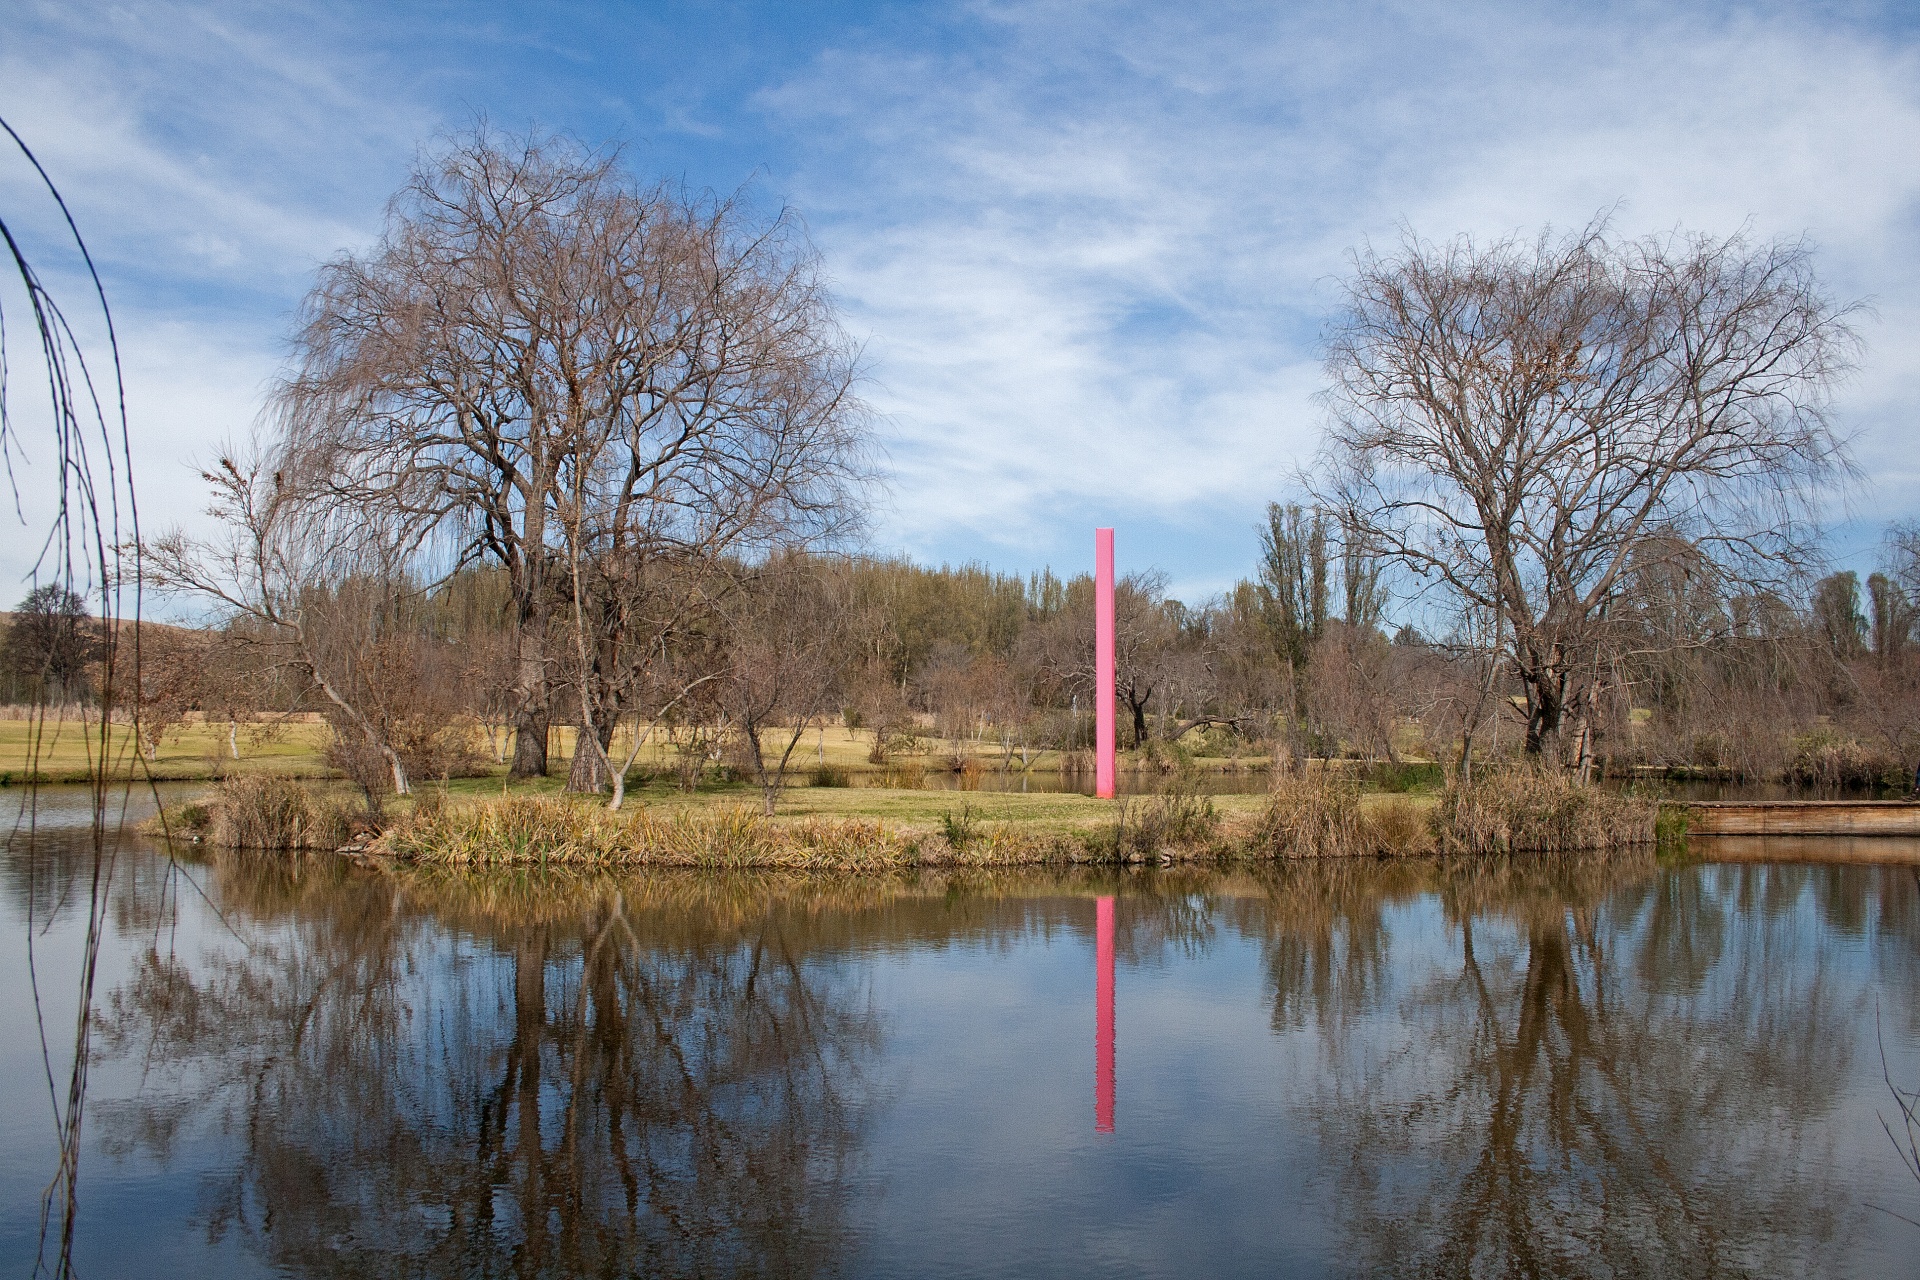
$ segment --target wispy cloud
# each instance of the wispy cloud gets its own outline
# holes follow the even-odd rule
[[[373,6],[162,3],[123,8],[24,5],[0,49],[0,110],[36,140],[106,263],[130,354],[138,451],[156,519],[189,518],[201,499],[182,465],[248,424],[273,373],[287,320],[321,259],[368,242],[417,145],[478,111],[633,141],[632,159],[728,187],[750,175],[807,217],[869,355],[896,481],[879,536],[927,558],[985,558],[1012,568],[1083,560],[1088,525],[1118,521],[1127,555],[1164,564],[1189,595],[1223,586],[1251,563],[1253,519],[1311,453],[1319,430],[1317,336],[1353,247],[1394,241],[1403,223],[1432,238],[1577,224],[1610,207],[1621,230],[1811,235],[1836,297],[1873,299],[1867,360],[1840,403],[1871,482],[1854,500],[1859,522],[1920,513],[1911,412],[1920,394],[1920,63],[1915,34],[1842,8],[1461,4],[1288,5],[1077,2],[889,7],[854,20],[788,7],[691,7],[671,17],[581,6],[543,15],[483,3],[424,16]],[[23,569],[9,539],[0,539],[0,576]],[[0,169],[11,219],[25,189]]]
[[[1273,10],[1115,5],[981,7],[976,40],[943,54],[884,45],[827,51],[808,72],[764,94],[763,107],[794,129],[827,136],[793,178],[803,207],[812,208],[858,324],[875,335],[884,405],[896,415],[900,500],[894,531],[908,545],[938,554],[970,541],[1014,550],[1100,516],[1211,528],[1240,548],[1261,500],[1279,494],[1316,439],[1317,331],[1351,247],[1396,239],[1402,222],[1432,237],[1582,223],[1609,207],[1620,230],[1813,235],[1836,293],[1879,298],[1868,367],[1842,402],[1876,484],[1861,506],[1890,514],[1920,507],[1902,405],[1920,389],[1915,337],[1914,213],[1920,182],[1920,77],[1912,48],[1871,30],[1817,27],[1790,16],[1727,19],[1594,8],[1478,5]],[[1179,565],[1181,579],[1204,586],[1240,570],[1231,558]]]

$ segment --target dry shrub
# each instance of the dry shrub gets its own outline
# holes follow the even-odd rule
[[[468,807],[429,806],[389,832],[382,844],[398,857],[471,865],[611,861],[624,842],[625,823],[596,803],[523,796],[489,800]]]
[[[1359,857],[1432,853],[1436,840],[1429,808],[1399,795],[1363,804],[1359,782],[1322,771],[1304,775],[1277,774],[1269,803],[1249,832],[1247,851],[1255,856],[1284,857]]]
[[[219,783],[205,805],[210,818],[206,839],[215,846],[254,849],[335,849],[344,844],[351,835],[351,824],[343,808],[331,798],[319,795],[295,779],[263,775],[233,777]]]
[[[1277,774],[1268,804],[1248,834],[1249,853],[1266,856],[1319,857],[1369,856],[1380,850],[1379,834],[1362,811],[1358,784],[1321,772],[1303,774]]]
[[[1115,836],[1116,852],[1124,857],[1151,856],[1181,849],[1190,850],[1208,845],[1218,830],[1219,818],[1211,798],[1200,792],[1198,771],[1188,763],[1156,796],[1140,805],[1123,804]]]
[[[1904,782],[1905,772],[1901,761],[1886,751],[1865,745],[1852,738],[1821,732],[1797,739],[1785,771],[1787,780],[1800,785],[1833,789],[1871,789],[1885,781]]]
[[[511,797],[419,815],[386,835],[382,847],[396,857],[428,862],[478,866],[539,864],[644,865],[717,868],[878,869],[912,862],[914,847],[903,835],[877,822],[816,820],[797,823],[771,823],[750,809],[683,810],[666,817],[645,809],[629,814],[614,814],[592,800],[576,801],[553,797]]]
[[[1444,850],[1463,853],[1552,852],[1607,849],[1654,843],[1657,806],[1655,802],[1578,783],[1566,771],[1552,766],[1519,765],[1481,775],[1468,787],[1453,779],[1442,795],[1436,818],[1436,834]]]
[[[1384,853],[1415,854],[1430,852],[1435,844],[1431,814],[1427,808],[1403,797],[1393,796],[1363,810],[1363,819],[1370,828],[1379,851]]]
[[[916,761],[899,761],[891,764],[887,767],[883,776],[884,785],[889,788],[915,790],[924,789],[926,779],[924,765]]]

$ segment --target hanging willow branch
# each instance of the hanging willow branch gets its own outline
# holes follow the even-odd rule
[[[130,472],[129,436],[117,335],[100,275],[66,203],[37,157],[10,124],[0,118],[0,126],[51,199],[92,284],[89,308],[97,303],[110,367],[97,379],[81,338],[31,262],[15,227],[0,214],[0,233],[12,268],[0,290],[0,445],[18,523],[29,524],[19,499],[19,480],[31,457],[14,410],[6,303],[23,301],[37,340],[49,418],[44,428],[58,476],[57,503],[31,572],[32,579],[97,601],[101,628],[99,707],[80,713],[91,792],[91,837],[86,918],[70,1068],[62,1091],[49,1042],[33,948],[35,892],[29,886],[28,955],[49,1094],[58,1134],[58,1160],[43,1198],[37,1273],[71,1276],[80,1150],[94,987],[119,823],[108,819],[111,782],[128,776],[117,756],[136,735],[112,733],[118,695],[130,667],[133,687],[138,688],[140,580],[137,558],[122,549],[138,545],[138,519]],[[45,681],[30,714],[24,765],[29,787],[12,832],[11,847],[25,853],[30,877],[36,873],[35,788],[41,764],[66,717],[48,706]]]

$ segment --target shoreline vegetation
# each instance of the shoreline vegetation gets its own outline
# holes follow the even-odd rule
[[[1558,771],[1520,765],[1484,772],[1469,786],[1450,779],[1437,794],[1364,793],[1356,781],[1324,768],[1276,776],[1266,794],[1218,796],[1201,793],[1196,770],[1181,770],[1156,794],[1103,802],[1073,794],[1039,795],[871,792],[847,796],[841,812],[799,812],[768,818],[727,793],[645,800],[616,813],[595,798],[532,792],[488,796],[422,787],[409,810],[378,822],[341,790],[270,774],[236,776],[215,784],[201,799],[168,807],[148,825],[149,834],[225,848],[338,851],[378,864],[436,865],[450,868],[641,867],[867,872],[957,866],[1129,865],[1354,857],[1563,853],[1651,847],[1670,829],[1655,798],[1582,786]],[[831,788],[804,788],[799,795],[842,794]]]

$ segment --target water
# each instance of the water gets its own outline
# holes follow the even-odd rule
[[[1539,864],[1315,863],[1236,873],[926,875],[915,879],[376,875],[331,857],[164,856],[133,839],[118,850],[104,947],[76,1252],[81,1275],[1364,1275],[1369,1274],[1910,1275],[1920,1236],[1920,1191],[1879,1124],[1899,1117],[1884,1078],[1920,1087],[1920,893],[1911,867],[1765,861],[1660,867],[1649,860]],[[57,803],[33,848],[8,855],[4,893],[0,1267],[29,1268],[52,1148],[46,1082],[23,963],[29,909],[59,1080],[87,859]]]

